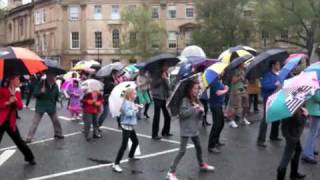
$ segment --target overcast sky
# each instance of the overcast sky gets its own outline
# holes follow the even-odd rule
[[[0,0],[1,1],[1,5],[4,6],[8,5],[7,4],[7,1],[9,0]],[[23,4],[31,2],[33,0],[22,0]]]

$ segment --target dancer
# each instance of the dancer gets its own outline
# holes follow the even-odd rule
[[[72,85],[70,85],[67,91],[68,95],[70,96],[68,110],[70,111],[72,119],[75,120],[80,120],[80,116],[79,115],[81,111],[81,99],[80,101],[81,93],[82,93],[80,88],[79,85],[79,81],[74,79]]]

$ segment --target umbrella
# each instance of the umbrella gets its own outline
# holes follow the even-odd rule
[[[171,66],[175,66],[179,61],[179,59],[175,56],[171,54],[165,53],[163,53],[152,57],[148,59],[143,62],[136,65],[139,69],[143,69],[147,70],[151,73],[154,74],[158,72],[160,72],[160,66],[162,63],[166,63],[169,67]]]
[[[97,72],[96,76],[101,78],[105,77],[110,76],[113,70],[117,70],[118,71],[122,70],[125,66],[122,63],[118,62],[114,62],[116,63],[109,64],[105,66],[104,66]]]
[[[287,80],[285,80],[282,89],[270,96],[267,101],[266,110],[266,121],[270,123],[276,121],[286,118],[291,117],[295,113],[298,108],[302,106],[304,102],[312,97],[319,88],[319,81],[316,72],[304,72],[299,75]]]
[[[239,57],[235,59],[229,64],[225,70],[225,73],[223,78],[226,82],[230,82],[231,79],[234,74],[234,70],[238,68],[239,66],[240,65],[247,62],[247,61],[251,61],[254,57],[251,55],[244,55],[246,56]]]
[[[81,89],[82,89],[87,92],[100,91],[102,91],[104,86],[105,85],[101,82],[95,79],[90,79],[83,81],[81,84]]]
[[[200,95],[204,90],[204,85],[202,80],[201,73],[198,73],[186,78],[179,81],[175,87],[168,100],[166,105],[170,111],[172,116],[175,116],[179,114],[179,110],[183,97],[185,96],[186,86],[188,82],[188,81],[197,79],[200,83],[201,91],[202,92],[198,94]]]
[[[206,69],[217,62],[219,62],[215,59],[208,59],[207,57],[207,59],[203,61],[196,64],[193,64],[193,68],[195,69],[195,72],[202,72],[206,70],[204,69]]]
[[[44,63],[47,65],[48,69],[46,70],[45,71],[46,74],[51,74],[58,75],[65,74],[66,72],[65,70],[60,67],[59,66],[57,62],[57,61],[52,60],[48,59],[44,59]]]
[[[61,89],[64,90],[68,90],[69,86],[73,84],[74,80],[78,80],[76,81],[80,82],[80,79],[76,78],[72,78],[65,80],[61,86]]]
[[[74,71],[71,71],[67,72],[67,73],[63,75],[63,78],[67,80],[67,79],[71,79],[72,78],[72,74],[76,73],[74,74],[76,74],[76,78],[80,78],[80,74],[78,72]]]
[[[188,63],[184,63],[180,65],[180,68],[178,72],[178,77],[181,79],[185,78],[191,75],[192,73],[192,64]]]
[[[206,56],[205,51],[204,53],[203,49],[198,46],[194,45],[190,46],[188,46],[184,48],[185,49],[181,52],[181,56],[189,57],[190,56],[196,56],[205,58]]]
[[[23,75],[28,74],[32,75],[45,70],[47,69],[47,66],[46,66],[41,58],[33,52],[29,50],[24,48],[14,47],[8,47],[6,48],[0,48],[0,79],[2,79],[11,75]]]
[[[305,72],[313,72],[313,71],[317,73],[318,79],[320,79],[320,62],[317,62],[312,64],[303,71]]]
[[[282,67],[278,76],[281,82],[283,82],[288,76],[296,67],[301,61],[302,59],[306,58],[306,55],[302,54],[292,54],[286,59],[285,63],[286,64]]]
[[[95,69],[99,69],[101,66],[99,62],[92,60],[83,60],[81,61],[80,61],[77,63],[75,65],[72,69],[73,70],[82,70],[91,68]]]
[[[281,63],[285,61],[288,56],[288,52],[282,49],[271,49],[264,52],[263,52],[255,57],[247,68],[246,71],[246,78],[249,79],[255,79],[260,77],[264,74],[270,70],[269,63],[275,60],[276,60],[280,62]]]
[[[202,79],[204,83],[204,87],[207,88],[213,84],[217,79],[224,71],[225,69],[228,65],[224,63],[220,62],[219,62],[212,65],[204,71],[203,76],[202,74]]]
[[[131,64],[127,66],[126,66],[124,70],[125,72],[125,76],[130,79],[134,79],[137,75],[139,71],[139,70],[136,66],[136,64]]]
[[[229,64],[230,63],[235,59],[238,57],[241,57],[246,55],[250,55],[255,56],[257,54],[256,50],[248,46],[237,45],[239,46],[232,47],[225,51],[221,53],[219,57],[218,58],[219,61]]]
[[[178,75],[180,75],[180,77],[184,78],[192,74],[193,71],[192,71],[194,68],[194,73],[202,72],[211,65],[217,62],[217,60],[213,59],[206,58],[197,56],[190,56],[188,57],[181,56],[177,57],[181,60],[180,63],[180,69]]]
[[[120,115],[120,110],[124,100],[123,96],[125,91],[129,88],[136,88],[136,85],[134,81],[125,81],[127,82],[123,82],[114,87],[109,97],[109,106],[110,112],[113,118],[114,117],[119,117]]]

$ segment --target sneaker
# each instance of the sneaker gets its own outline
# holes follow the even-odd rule
[[[121,167],[117,164],[113,164],[112,167],[113,171],[120,173],[123,171]]]
[[[246,125],[250,125],[251,123],[245,118],[243,118],[242,122]]]
[[[215,169],[215,167],[213,166],[208,165],[207,163],[204,163],[200,165],[200,170],[203,171],[208,171],[206,172],[210,171],[214,171]]]
[[[54,139],[64,139],[64,135],[54,135]]]
[[[166,179],[169,180],[178,180],[176,176],[176,173],[174,172],[170,172],[170,170],[167,174],[167,175]]]
[[[229,122],[229,126],[232,128],[238,128],[239,127],[234,120],[233,120]]]
[[[213,148],[209,148],[208,151],[209,153],[213,153],[218,154],[222,152],[216,147]]]
[[[130,162],[131,161],[136,161],[141,160],[141,157],[137,156],[133,156],[135,157],[130,157],[128,158]]]

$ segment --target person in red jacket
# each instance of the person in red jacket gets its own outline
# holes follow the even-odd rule
[[[90,141],[89,134],[90,128],[92,123],[93,129],[93,138],[101,138],[101,134],[98,131],[98,122],[97,118],[101,110],[101,107],[103,103],[103,98],[101,93],[97,91],[93,91],[91,92],[87,92],[84,96],[82,100],[83,108],[83,112],[84,130],[84,134],[87,141]]]
[[[15,90],[20,86],[20,77],[18,76],[13,76],[8,79],[8,83],[3,87],[0,88],[0,95],[1,93],[0,100],[0,144],[2,139],[4,132],[7,132],[18,148],[23,154],[25,158],[25,161],[29,163],[31,165],[35,165],[34,155],[30,149],[22,139],[19,132],[18,128],[16,124],[16,112],[19,108],[20,111],[23,107],[23,103],[21,97],[21,93]]]

